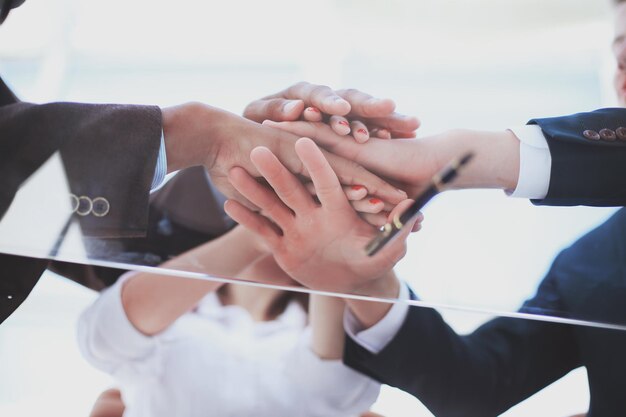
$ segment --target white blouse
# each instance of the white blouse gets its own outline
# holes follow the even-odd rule
[[[156,336],[148,337],[136,330],[126,317],[121,301],[121,289],[127,274],[112,287],[104,291],[95,303],[82,314],[78,327],[78,340],[83,355],[94,366],[114,376],[119,383],[126,409],[124,417],[165,417],[250,416],[261,417],[357,416],[369,409],[378,396],[380,384],[350,369],[337,360],[321,360],[310,349],[311,329],[307,326],[306,313],[297,302],[291,302],[281,316],[270,322],[254,322],[246,310],[238,306],[223,306],[215,293],[207,295],[195,310],[182,316],[170,327]]]

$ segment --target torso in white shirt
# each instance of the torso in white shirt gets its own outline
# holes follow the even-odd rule
[[[299,303],[293,301],[277,319],[269,322],[254,322],[248,312],[239,306],[222,306],[215,293],[205,297],[194,311],[184,315],[162,334],[146,339],[150,345],[141,355],[125,353],[123,340],[111,344],[116,334],[106,334],[85,338],[80,333],[98,328],[98,321],[113,316],[110,309],[122,304],[112,297],[119,297],[119,288],[114,288],[99,299],[100,307],[87,310],[81,319],[79,338],[82,350],[89,361],[113,375],[119,383],[126,409],[124,417],[223,416],[344,416],[355,415],[368,409],[378,396],[379,384],[347,368],[339,361],[322,361],[309,350],[310,330],[307,326],[307,315]]]

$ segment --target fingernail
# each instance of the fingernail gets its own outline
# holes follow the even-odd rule
[[[361,134],[366,135],[368,134],[367,130],[366,130],[362,128],[360,129],[358,129],[357,132]]]
[[[349,127],[349,123],[345,120],[341,120],[337,122],[339,123],[338,124],[348,127]]]
[[[314,107],[308,107],[306,110],[311,112],[320,113],[320,110]]]
[[[378,204],[383,203],[382,200],[381,200],[377,198],[372,198],[369,200],[370,204],[374,205]]]
[[[299,102],[297,101],[288,101],[283,107],[283,113],[290,113],[298,106]]]
[[[365,188],[364,186],[360,185],[354,185],[350,188],[355,191],[359,191]]]

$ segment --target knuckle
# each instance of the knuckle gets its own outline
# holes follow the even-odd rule
[[[266,102],[266,116],[274,116],[280,114],[283,106],[284,100],[282,99],[273,99]]]

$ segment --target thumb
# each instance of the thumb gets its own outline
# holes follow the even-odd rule
[[[304,102],[301,100],[292,100],[280,98],[273,98],[271,99],[263,99],[257,100],[249,104],[244,111],[243,116],[248,119],[260,123],[266,120],[271,120],[280,122],[285,121],[293,121],[299,119],[304,109]]]

